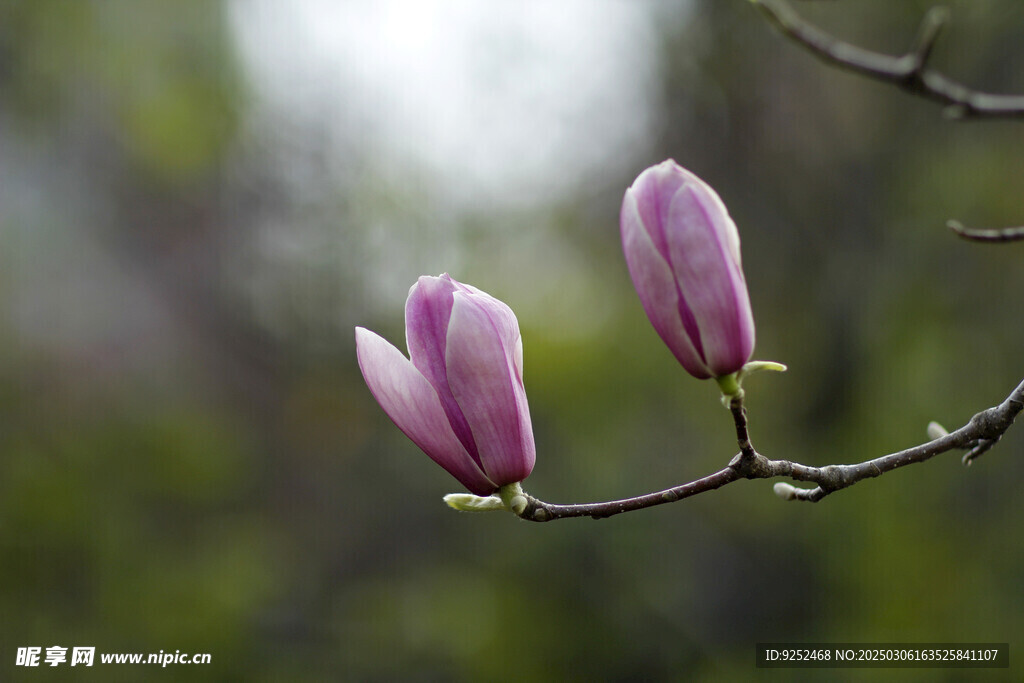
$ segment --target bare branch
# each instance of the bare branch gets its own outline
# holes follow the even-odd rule
[[[907,56],[912,58],[912,72],[918,76],[924,71],[938,37],[949,18],[949,11],[944,7],[935,6],[926,13],[919,30],[916,46]]]
[[[922,462],[949,450],[969,448],[969,453],[964,458],[964,464],[969,464],[975,458],[991,448],[1011,426],[1017,416],[1024,408],[1024,381],[1022,381],[1001,404],[978,413],[964,426],[945,436],[911,448],[853,465],[836,465],[822,468],[823,479],[810,479],[820,485],[805,494],[800,490],[799,499],[816,501],[833,492],[852,485],[866,478],[872,478],[907,465]],[[776,462],[781,470],[788,466],[787,461],[772,461],[773,466]]]
[[[1024,240],[1024,226],[998,229],[986,229],[968,228],[956,221],[951,220],[947,222],[947,226],[961,237],[968,240],[982,242],[1007,242]]]
[[[589,517],[599,519],[631,511],[673,502],[718,488],[743,477],[735,469],[730,466],[700,479],[662,491],[626,499],[596,503],[574,504],[555,504],[547,503],[526,494],[527,506],[518,516],[529,521],[543,522],[570,517]]]
[[[937,39],[948,18],[948,12],[942,7],[932,8],[924,17],[914,47],[903,56],[892,56],[872,51],[841,41],[804,20],[783,0],[751,0],[781,32],[819,58],[834,65],[893,85],[905,91],[946,105],[946,115],[956,119],[979,118],[1007,118],[1024,117],[1024,96],[990,94],[971,89],[926,66]]]
[[[751,0],[781,32],[819,58],[834,65],[893,85],[905,91],[946,105],[945,113],[952,119],[983,118],[1009,118],[1024,117],[1024,96],[988,94],[971,89],[927,66],[938,37],[950,17],[945,7],[932,7],[923,18],[914,47],[903,56],[891,56],[867,50],[839,40],[804,20],[783,0]],[[999,229],[969,229],[955,221],[948,221],[947,226],[965,239],[983,242],[1004,242],[1024,240],[1024,226]]]
[[[733,398],[730,405],[741,450],[725,468],[707,476],[673,488],[632,498],[598,503],[560,505],[547,503],[524,493],[527,503],[518,516],[529,521],[544,522],[562,518],[587,516],[597,519],[676,501],[719,488],[740,479],[767,479],[781,477],[816,484],[814,488],[799,488],[784,482],[775,483],[774,492],[784,499],[816,502],[834,492],[907,465],[922,462],[951,450],[968,450],[963,462],[968,465],[979,455],[991,448],[1011,426],[1017,415],[1024,411],[1024,380],[999,405],[979,412],[959,429],[914,447],[855,464],[814,467],[786,460],[770,460],[756,451],[750,443],[746,416],[740,396]]]

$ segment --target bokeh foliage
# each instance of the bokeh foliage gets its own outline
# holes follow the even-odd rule
[[[694,478],[720,466],[734,453],[729,419],[710,384],[695,382],[676,366],[643,317],[618,250],[617,214],[622,192],[643,167],[672,156],[718,189],[739,226],[758,332],[757,357],[787,362],[791,372],[749,380],[751,431],[761,452],[817,465],[860,460],[921,442],[929,419],[952,427],[1004,397],[1023,377],[1022,247],[966,245],[942,228],[947,217],[993,227],[1024,222],[1024,123],[949,123],[932,104],[821,65],[774,33],[746,2],[649,3],[657,67],[656,134],[629,158],[608,158],[596,181],[541,204],[458,211],[437,198],[449,178],[375,156],[353,123],[344,158],[323,159],[320,130],[260,109],[232,37],[229,8],[215,2],[0,1],[0,369],[0,639],[6,680],[18,645],[95,645],[100,651],[210,651],[214,665],[165,669],[168,680],[635,680],[783,678],[752,669],[757,641],[994,641],[1024,644],[1024,518],[1016,497],[1024,479],[1024,437],[1018,427],[968,471],[950,455],[861,484],[815,505],[783,504],[764,482],[741,482],[696,499],[599,522],[521,523],[506,515],[456,515],[439,502],[456,485],[398,432],[371,399],[356,368],[351,327],[362,324],[400,342],[404,291],[418,274],[446,271],[507,301],[519,315],[526,350],[526,380],[540,455],[527,490],[555,503],[634,495]],[[961,2],[934,58],[951,75],[995,92],[1024,91],[1021,4]],[[928,2],[801,4],[820,25],[877,50],[903,50]],[[131,667],[97,667],[80,680],[138,680]],[[934,671],[900,671],[899,680],[941,680]],[[66,680],[62,667],[33,677]]]

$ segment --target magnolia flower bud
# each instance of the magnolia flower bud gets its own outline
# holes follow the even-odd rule
[[[688,373],[699,379],[727,376],[740,370],[751,357],[755,339],[754,324],[741,263],[738,232],[721,199],[707,184],[672,160],[667,160],[642,172],[624,196],[620,220],[624,253],[631,276],[643,306],[654,328]]]
[[[535,445],[522,376],[523,356],[518,321],[508,306],[476,288],[461,284],[445,273],[439,277],[422,276],[410,290],[406,306],[406,336],[411,360],[379,335],[357,326],[356,341],[359,365],[369,389],[389,417],[419,447],[474,494],[486,497],[506,485],[519,482],[529,475],[535,463]]]

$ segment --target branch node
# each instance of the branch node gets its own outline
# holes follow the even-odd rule
[[[850,483],[849,472],[847,466],[837,465],[829,465],[824,467],[820,468],[820,478],[818,481],[819,487],[829,492],[843,488]],[[876,471],[878,466],[875,466]]]
[[[981,441],[997,441],[1013,422],[1017,413],[1008,414],[997,407],[982,411],[971,418],[969,424],[975,431]]]
[[[776,475],[769,459],[757,452],[750,449],[737,454],[729,463],[729,467],[736,471],[737,474],[747,479],[757,479],[770,478]]]

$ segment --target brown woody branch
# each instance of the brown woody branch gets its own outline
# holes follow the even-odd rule
[[[781,32],[822,60],[839,67],[895,86],[905,91],[946,105],[946,115],[956,119],[981,118],[1007,118],[1024,117],[1024,96],[991,94],[972,89],[929,67],[928,62],[937,39],[948,18],[948,11],[941,7],[934,7],[925,14],[913,48],[903,55],[893,56],[868,50],[840,40],[804,20],[783,0],[751,0]]]
[[[971,89],[927,66],[937,39],[949,16],[944,7],[934,7],[924,16],[914,47],[904,55],[892,56],[875,52],[838,40],[800,17],[784,0],[751,0],[781,32],[822,60],[841,68],[892,84],[905,91],[946,105],[945,114],[951,118],[961,120],[972,118],[1009,118],[1024,117],[1024,96],[990,94]],[[1024,226],[999,229],[969,229],[955,221],[948,221],[947,226],[966,240],[985,242],[1004,242],[1024,240]]]
[[[947,221],[947,226],[957,234],[965,239],[972,241],[985,242],[1007,242],[1024,240],[1024,226],[998,229],[988,229],[968,228],[956,221]]]
[[[719,488],[740,479],[766,479],[784,477],[817,485],[812,488],[798,488],[784,482],[775,483],[774,491],[785,500],[819,501],[827,495],[862,481],[908,465],[925,461],[937,455],[953,450],[967,450],[962,462],[967,465],[998,442],[1024,408],[1024,380],[1001,403],[978,413],[959,429],[914,447],[855,464],[814,467],[786,460],[771,460],[757,452],[750,442],[742,397],[735,397],[730,404],[741,450],[725,468],[697,480],[668,489],[632,498],[598,503],[560,505],[545,502],[523,493],[527,503],[517,514],[523,519],[539,522],[571,517],[590,517],[597,519],[676,501]]]

